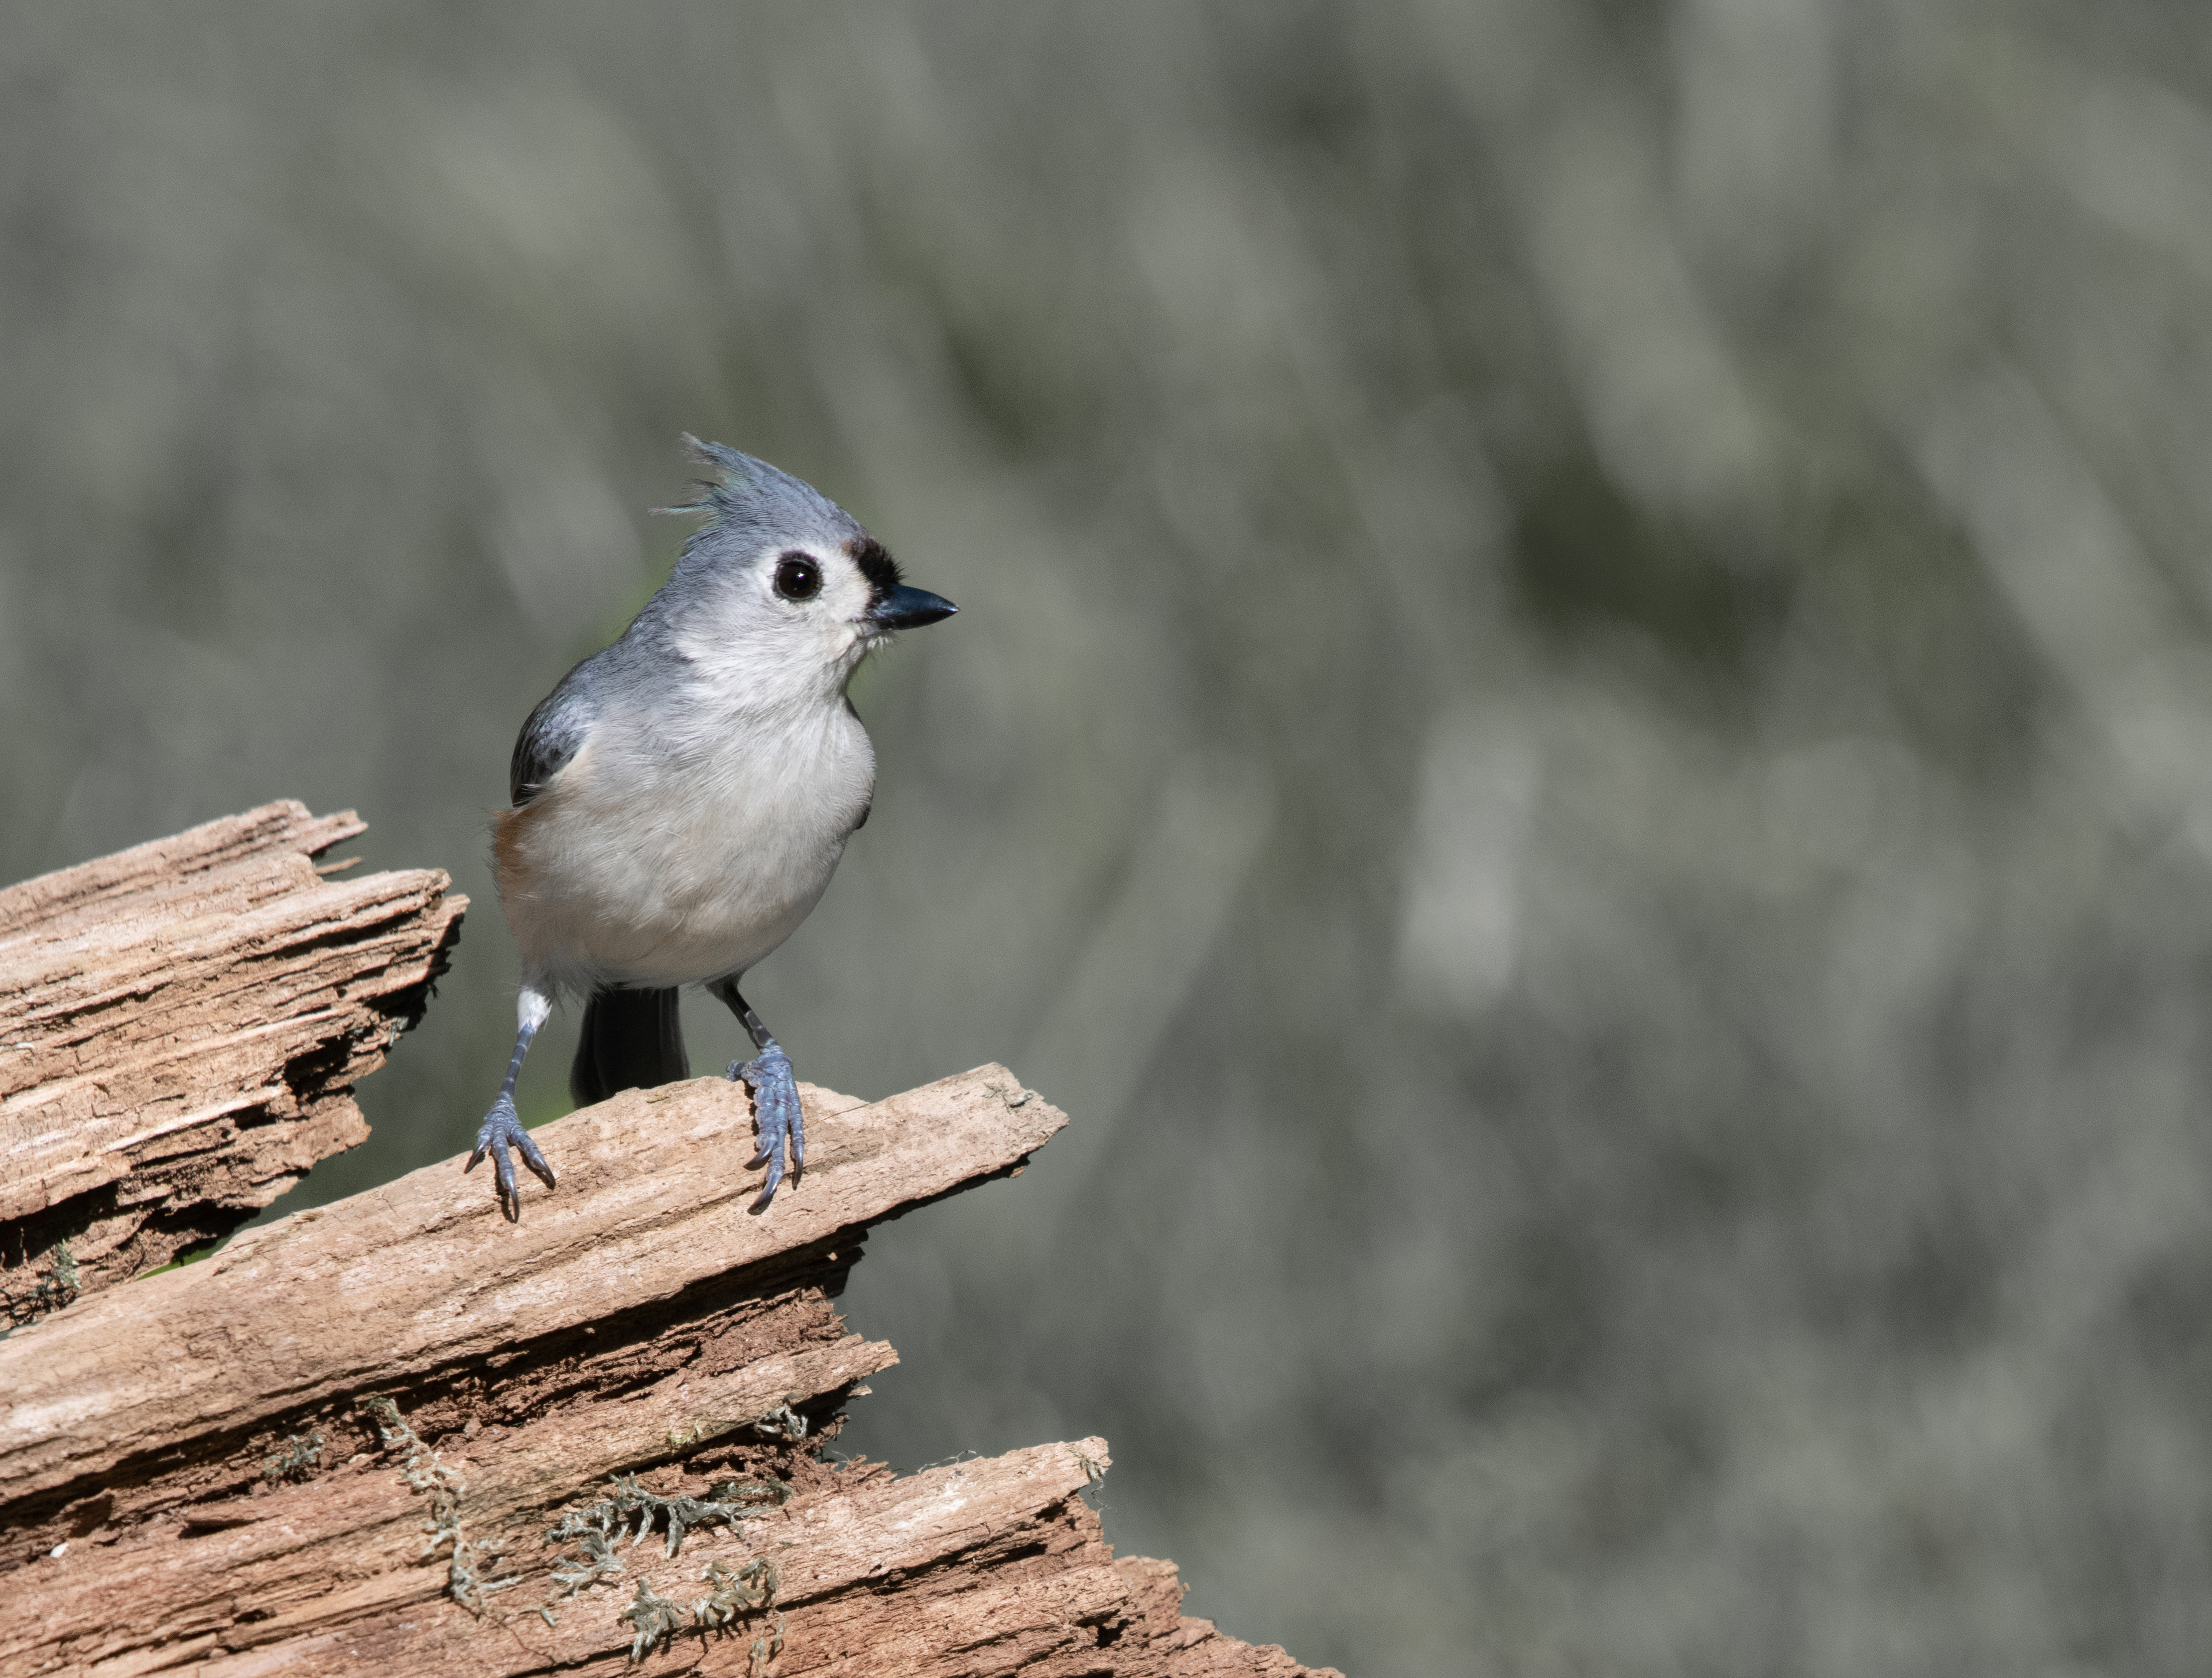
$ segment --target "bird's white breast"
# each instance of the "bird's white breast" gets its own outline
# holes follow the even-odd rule
[[[787,939],[820,897],[872,792],[873,753],[860,722],[839,699],[762,712],[704,695],[673,714],[601,718],[579,751],[527,806],[502,814],[495,846],[501,901],[521,950],[526,980],[577,992],[605,983],[666,988],[743,972]]]

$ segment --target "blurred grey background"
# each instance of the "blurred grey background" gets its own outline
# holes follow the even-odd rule
[[[883,658],[856,690],[884,765],[874,818],[811,923],[747,987],[809,1078],[871,1097],[1000,1058],[1075,1116],[1026,1176],[879,1231],[846,1309],[905,1353],[842,1442],[902,1465],[1103,1432],[1110,1537],[1184,1564],[1192,1611],[1357,1674],[2197,1674],[2212,1633],[2212,14],[2188,0],[1251,1],[1200,4],[71,4],[0,8],[0,877],[19,878],[282,795],[363,812],[374,864],[447,866],[477,906],[428,1021],[362,1092],[376,1134],[287,1204],[346,1194],[465,1146],[506,1060],[514,970],[486,871],[486,824],[523,714],[656,587],[683,532],[683,429],[762,453],[842,500],[963,614]],[[562,1111],[567,1037],[531,1062],[526,1110]],[[736,1053],[733,1025],[694,1009],[695,1065]]]

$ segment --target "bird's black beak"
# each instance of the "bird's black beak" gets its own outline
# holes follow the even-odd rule
[[[924,626],[947,618],[958,610],[953,604],[930,592],[907,586],[899,586],[877,601],[866,614],[871,623],[878,629],[893,631]]]

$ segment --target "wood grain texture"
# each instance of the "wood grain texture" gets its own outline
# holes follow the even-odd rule
[[[510,1226],[457,1157],[374,1191],[246,1233],[212,1261],[78,1302],[0,1344],[0,1674],[405,1674],[446,1678],[628,1667],[636,1628],[621,1619],[641,1579],[672,1607],[673,1630],[644,1656],[652,1671],[766,1674],[1300,1675],[1304,1668],[1182,1618],[1171,1565],[1115,1560],[1081,1495],[1109,1465],[1103,1440],[1046,1445],[902,1477],[822,1453],[866,1378],[896,1360],[890,1347],[846,1334],[830,1304],[869,1225],[1020,1166],[1066,1120],[1002,1067],[987,1067],[870,1106],[805,1086],[811,1166],[763,1218],[748,1217],[750,1104],[742,1088],[715,1079],[622,1095],[538,1132],[562,1181]],[[664,1498],[705,1498],[731,1480],[785,1488],[781,1505],[690,1530],[671,1556],[662,1525],[640,1543],[617,1542],[620,1570],[564,1597],[553,1570],[579,1547],[546,1539],[559,1515],[605,1497],[617,1480]],[[716,1630],[698,1624],[709,1562],[732,1570],[763,1558],[776,1569],[775,1597]],[[374,1418],[374,1399],[393,1400],[419,1442],[392,1444]],[[431,1481],[450,1489],[441,1541]]]
[[[985,1067],[868,1107],[805,1087],[810,1159],[805,1176],[780,1192],[769,1217],[744,1212],[758,1176],[738,1169],[751,1151],[750,1098],[742,1085],[716,1078],[624,1093],[535,1133],[562,1181],[557,1191],[528,1190],[520,1223],[506,1223],[489,1188],[489,1166],[464,1176],[459,1155],[346,1201],[246,1232],[213,1259],[88,1299],[0,1341],[0,1519],[15,1505],[117,1471],[202,1435],[242,1433],[356,1389],[390,1388],[679,1296],[686,1290],[818,1244],[1019,1164],[1066,1121],[1000,1067]]]
[[[82,1292],[96,1292],[230,1232],[322,1158],[363,1140],[368,1131],[350,1092],[421,1011],[467,906],[440,870],[412,870],[345,880],[325,877],[311,859],[363,830],[351,812],[320,818],[288,800],[0,891],[0,1321],[21,1321],[50,1308],[55,1284],[48,1249],[66,1241]]]

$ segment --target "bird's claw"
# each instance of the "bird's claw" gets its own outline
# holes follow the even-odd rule
[[[479,1130],[473,1150],[463,1169],[471,1172],[489,1154],[494,1165],[496,1193],[503,1213],[509,1222],[520,1222],[520,1195],[510,1150],[519,1152],[526,1165],[550,1190],[557,1187],[556,1176],[538,1146],[521,1124],[510,1096],[502,1094],[489,1112]]]
[[[787,1142],[792,1176],[795,1182],[804,1167],[805,1146],[802,1111],[790,1059],[780,1047],[770,1047],[752,1061],[731,1064],[726,1075],[733,1081],[742,1081],[752,1091],[757,1134],[757,1153],[744,1169],[752,1170],[765,1164],[769,1169],[760,1193],[747,1210],[757,1215],[767,1208],[785,1176],[784,1158]]]

